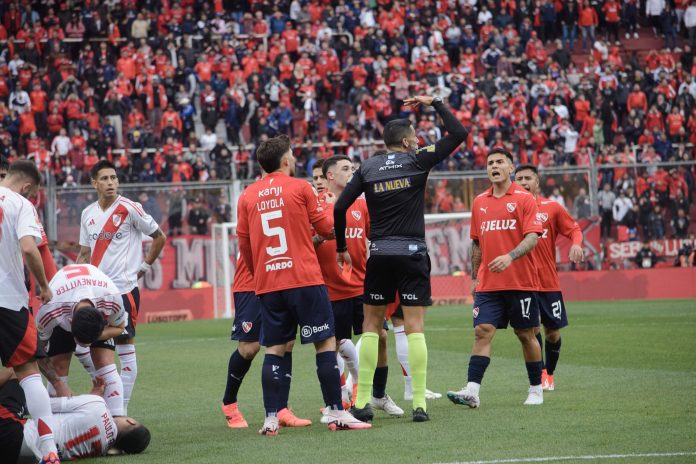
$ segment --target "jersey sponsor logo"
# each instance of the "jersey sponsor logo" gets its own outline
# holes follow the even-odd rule
[[[402,300],[411,301],[416,301],[417,299],[416,295],[414,294],[402,294],[401,297]]]
[[[268,187],[258,191],[258,197],[261,198],[268,196],[279,196],[282,192],[282,186],[277,186],[279,187]]]
[[[248,321],[244,321],[243,323],[242,321],[242,328],[245,333],[249,333],[252,329],[253,327],[253,323]]]
[[[410,177],[404,178],[374,183],[374,192],[377,193],[399,190],[411,187],[412,183]]]
[[[370,299],[374,301],[381,301],[385,300],[384,296],[380,294],[378,294],[370,293]]]
[[[301,335],[306,338],[311,336],[311,335],[319,333],[330,329],[329,325],[330,324],[326,323],[320,326],[312,326],[306,325],[301,327]]]
[[[346,238],[358,239],[362,239],[364,236],[364,229],[362,228],[346,228],[346,230],[345,234]]]
[[[511,213],[515,211],[516,207],[517,206],[515,202],[510,202],[506,204],[506,207],[507,211]]]
[[[383,171],[397,169],[403,168],[403,164],[396,164],[396,162],[390,159],[389,159],[385,161],[385,166],[383,166],[379,167],[379,171]]]
[[[489,231],[515,230],[516,230],[516,219],[507,219],[505,220],[491,220],[482,222],[480,228],[482,233]]]
[[[479,208],[482,213],[487,214],[487,211],[488,207],[481,207]]]
[[[120,232],[115,233],[106,231],[102,231],[98,233],[93,233],[89,235],[90,239],[95,241],[100,240],[107,240],[109,241],[115,239],[121,239],[124,235]]]
[[[351,213],[354,219],[358,221],[361,219],[361,212],[359,211],[352,211]]]
[[[542,223],[547,221],[548,219],[548,213],[537,213],[536,216],[536,220],[542,222]]]
[[[291,269],[293,266],[293,262],[291,258],[283,257],[275,258],[266,262],[265,267],[266,272],[270,272],[275,271],[286,269]]]

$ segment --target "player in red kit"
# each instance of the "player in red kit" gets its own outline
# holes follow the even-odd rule
[[[363,290],[367,261],[367,237],[370,231],[369,212],[364,198],[359,198],[349,207],[346,217],[346,242],[350,255],[354,258],[350,267],[346,267],[344,272],[336,265],[335,240],[321,240],[316,249],[325,283],[327,287],[334,314],[336,338],[339,345],[338,350],[351,374],[353,385],[357,386],[358,376],[358,355],[351,338],[353,334],[358,335],[362,334],[363,316]],[[371,404],[373,408],[383,410],[393,416],[401,416],[405,413],[386,393],[386,384],[388,376],[387,345],[386,331],[382,330],[380,335],[377,367],[374,374]],[[333,198],[338,198],[353,175],[354,167],[348,156],[335,156],[323,162],[323,173],[326,180],[329,195]],[[326,204],[327,214],[333,216],[333,204]]]
[[[515,170],[515,181],[535,196],[538,209],[537,219],[542,223],[543,232],[532,254],[538,267],[540,284],[538,292],[541,322],[544,327],[545,342],[545,368],[542,372],[542,388],[546,390],[555,390],[553,376],[558,362],[561,345],[560,329],[568,325],[566,310],[561,291],[559,278],[556,269],[556,237],[560,234],[572,240],[569,257],[572,262],[578,263],[584,260],[582,245],[583,237],[579,225],[559,203],[540,197],[540,182],[537,168],[532,165],[522,165]],[[537,332],[537,337],[541,346],[541,337]]]
[[[487,175],[493,185],[473,201],[470,237],[472,241],[472,279],[474,295],[474,316],[475,339],[469,364],[467,386],[458,392],[451,391],[446,394],[452,402],[475,408],[480,406],[479,392],[484,373],[490,362],[491,343],[497,329],[511,325],[522,345],[530,385],[528,397],[524,404],[535,405],[544,403],[541,384],[542,366],[541,349],[535,337],[535,330],[539,325],[539,311],[536,292],[539,285],[535,261],[530,253],[535,246],[542,232],[541,224],[537,219],[537,206],[533,195],[511,181],[514,167],[512,155],[504,149],[495,148],[487,155]]]
[[[329,429],[367,429],[371,425],[361,422],[343,410],[338,369],[336,363],[333,314],[314,249],[310,224],[319,235],[328,236],[331,232],[333,224],[320,205],[313,188],[305,181],[295,178],[295,161],[288,136],[278,136],[262,143],[257,150],[257,160],[267,175],[247,188],[239,199],[237,231],[241,255],[254,277],[256,294],[262,302],[261,310],[263,329],[260,342],[266,349],[262,373],[262,385],[266,418],[260,434],[277,435],[282,372],[281,368],[287,342],[295,339],[299,324],[302,343],[315,344],[317,373],[326,405],[329,409]]]

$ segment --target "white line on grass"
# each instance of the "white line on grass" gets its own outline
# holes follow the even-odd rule
[[[623,454],[595,455],[565,456],[544,457],[522,458],[518,458],[491,460],[469,461],[461,461],[449,463],[441,463],[444,464],[496,464],[519,463],[553,462],[560,461],[585,460],[596,460],[625,459],[634,458],[657,458],[668,457],[691,456],[696,456],[696,452],[675,452],[671,453],[645,453]]]

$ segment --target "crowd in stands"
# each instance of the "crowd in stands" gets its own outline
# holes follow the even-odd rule
[[[483,170],[487,149],[502,145],[514,153],[518,161],[549,167],[641,163],[693,160],[696,137],[696,0],[461,0],[457,1],[267,0],[175,0],[35,1],[2,1],[0,11],[0,156],[12,159],[27,157],[54,174],[59,185],[87,184],[89,169],[102,157],[113,159],[124,182],[176,182],[255,177],[254,148],[264,138],[286,132],[297,142],[298,175],[307,175],[315,159],[341,152],[359,161],[374,151],[382,126],[393,117],[411,117],[423,144],[439,139],[442,130],[432,112],[408,110],[400,104],[407,95],[425,93],[444,97],[471,134],[458,152],[437,168],[442,171]],[[678,166],[675,173],[664,169],[604,169],[599,183],[616,196],[601,195],[605,232],[612,233],[611,225],[622,224],[640,238],[680,233],[680,208],[687,217],[694,187],[694,167]],[[626,48],[641,37],[658,37],[663,48],[641,54]],[[464,199],[445,189],[446,202],[435,201],[435,212],[463,208]],[[561,183],[556,186],[567,207],[573,209],[580,191],[567,192]]]

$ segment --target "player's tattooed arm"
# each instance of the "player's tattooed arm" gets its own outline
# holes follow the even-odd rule
[[[515,260],[525,255],[531,251],[536,245],[539,237],[538,234],[533,232],[526,235],[519,245],[509,253],[512,259]]]
[[[49,357],[37,359],[37,363],[41,372],[51,384],[54,388],[58,397],[69,397],[74,395],[66,384],[59,377]]]
[[[479,268],[481,263],[482,253],[479,242],[478,240],[473,240],[471,247],[471,256],[472,268],[471,272],[472,280],[476,280]]]
[[[76,264],[88,264],[90,263],[91,251],[90,247],[86,246],[81,246],[80,249],[78,256],[76,260]]]

